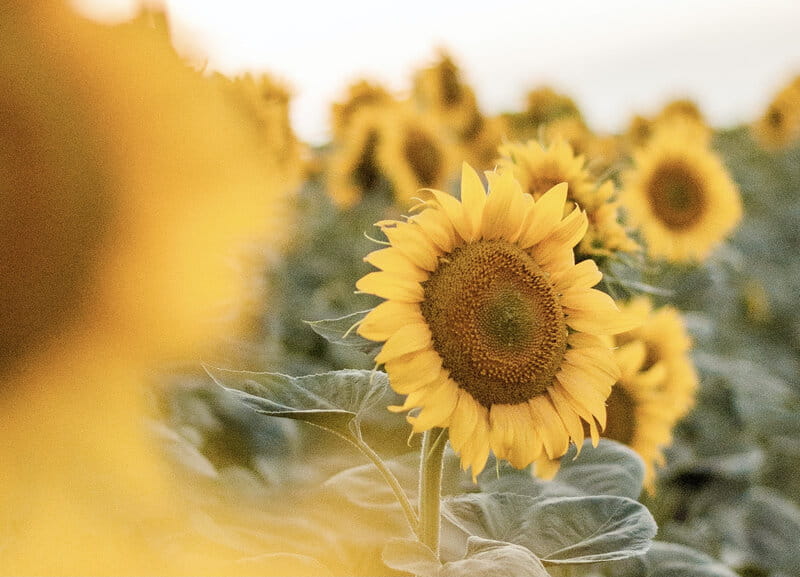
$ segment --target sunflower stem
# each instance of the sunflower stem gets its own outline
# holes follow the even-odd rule
[[[419,528],[418,535],[421,542],[427,546],[439,557],[441,487],[443,458],[447,437],[447,429],[433,428],[423,434],[420,465],[419,490]]]
[[[378,455],[364,441],[359,441],[356,446],[376,467],[395,495],[402,509],[410,528],[414,533],[418,533],[419,520],[408,497],[402,487],[399,481]]]

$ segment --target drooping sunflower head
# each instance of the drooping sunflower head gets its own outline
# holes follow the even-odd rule
[[[435,121],[429,117],[421,115],[412,110],[404,109],[388,118],[381,135],[377,153],[377,160],[382,170],[393,187],[395,199],[405,205],[423,188],[444,188],[450,175],[454,171],[452,151],[443,137],[441,131],[437,130]]]
[[[704,145],[691,138],[691,133],[677,128],[659,131],[646,146],[634,155],[635,167],[623,175],[624,184],[621,194],[621,200],[635,224],[639,225],[649,253],[654,257],[677,261],[696,261],[704,259],[735,227],[741,218],[742,208],[738,190],[718,156]]]
[[[486,173],[490,191],[488,195],[478,174],[465,164],[462,173],[460,201],[438,190],[409,220],[378,222],[390,245],[364,258],[379,269],[357,281],[357,289],[387,299],[365,316],[357,331],[366,338],[385,342],[375,361],[384,364],[394,390],[408,396],[399,411],[415,411],[409,418],[416,433],[435,427],[449,427],[450,441],[465,469],[472,467],[473,477],[483,469],[490,451],[521,469],[543,454],[555,459],[566,451],[571,441],[582,442],[585,424],[595,442],[605,422],[605,401],[618,374],[609,346],[597,336],[627,330],[635,324],[630,317],[621,313],[608,295],[592,288],[602,277],[593,260],[575,263],[573,249],[586,232],[587,216],[577,207],[564,217],[567,185],[559,184],[536,200],[524,193],[510,171]]]

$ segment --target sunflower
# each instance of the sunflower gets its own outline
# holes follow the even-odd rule
[[[416,411],[408,419],[416,433],[435,427],[449,427],[449,439],[465,470],[471,466],[473,478],[484,468],[490,450],[516,467],[525,467],[542,454],[554,459],[566,451],[571,441],[582,442],[585,422],[595,444],[605,423],[605,401],[619,374],[609,347],[598,337],[631,329],[636,323],[620,311],[610,296],[592,288],[603,276],[591,259],[575,264],[573,249],[588,227],[585,214],[576,208],[564,217],[567,184],[557,185],[537,199],[524,193],[510,171],[486,172],[490,194],[486,193],[479,175],[464,163],[461,180],[461,202],[438,190],[408,221],[382,221],[377,224],[389,240],[388,247],[368,254],[365,260],[380,269],[358,280],[358,290],[387,299],[368,313],[356,330],[367,339],[385,342],[375,360],[384,365],[394,390],[407,396],[402,406],[390,408],[395,411]]]
[[[601,436],[627,445],[639,454],[645,465],[644,487],[653,493],[657,467],[664,464],[663,449],[671,444],[673,427],[693,406],[698,379],[689,355],[691,344],[682,320],[677,310],[667,305],[655,311],[648,297],[639,297],[622,307],[623,312],[641,320],[640,326],[608,340],[615,345],[614,356],[620,370],[620,376],[607,402],[607,422]],[[552,478],[560,467],[560,461],[540,456],[534,466],[534,473],[541,478]]]
[[[438,119],[441,123],[459,134],[468,129],[478,108],[474,91],[464,82],[460,69],[450,54],[445,49],[440,49],[437,61],[432,65],[422,69],[415,74],[413,81],[413,97],[420,109]]]
[[[333,103],[331,107],[331,119],[333,138],[335,142],[344,139],[353,120],[360,111],[371,108],[381,108],[394,105],[396,101],[395,97],[385,88],[381,85],[366,79],[360,79],[348,86],[345,98],[340,102]]]
[[[632,300],[623,307],[624,311],[642,320],[641,325],[633,330],[617,335],[616,342],[621,345],[633,341],[639,341],[644,344],[646,355],[641,370],[648,370],[657,365],[662,365],[666,376],[661,391],[669,395],[670,400],[664,404],[663,409],[675,414],[680,418],[685,415],[694,403],[694,398],[698,385],[698,377],[690,356],[692,345],[683,318],[678,310],[668,304],[656,309],[649,297],[641,296]]]
[[[299,186],[303,173],[303,162],[301,158],[303,147],[291,125],[290,116],[291,91],[287,85],[267,74],[253,75],[249,73],[230,79],[220,74],[212,76],[231,97],[234,106],[250,119],[259,134],[266,160],[272,164],[271,169],[285,181],[289,190]]]
[[[360,111],[353,119],[341,143],[328,160],[328,192],[336,205],[346,208],[356,204],[364,195],[375,191],[384,179],[378,160],[377,152],[383,132],[383,126],[387,115],[391,113],[379,108],[370,108]]]
[[[469,126],[459,136],[459,143],[461,150],[461,156],[472,166],[476,166],[482,169],[490,169],[494,168],[498,148],[507,130],[506,120],[500,116],[488,117],[475,110],[473,119]]]
[[[408,109],[404,109],[388,118],[382,130],[376,157],[380,169],[393,186],[395,199],[407,204],[421,188],[444,188],[453,168],[452,152],[439,131],[435,127],[435,122]]]
[[[768,150],[777,150],[785,148],[800,139],[800,77],[797,77],[780,90],[774,97],[763,114],[753,125],[753,134],[762,147]]]
[[[500,167],[512,171],[524,190],[537,199],[553,186],[561,182],[567,183],[567,199],[587,211],[589,225],[588,230],[578,249],[582,255],[607,255],[617,251],[634,251],[638,246],[626,233],[619,221],[618,204],[612,201],[615,190],[612,182],[607,181],[599,187],[585,167],[584,157],[575,154],[571,145],[563,139],[557,138],[548,147],[532,139],[526,143],[507,143],[499,147],[500,158],[497,162]],[[565,207],[566,212],[572,207],[571,203]]]
[[[176,544],[174,536],[192,533],[197,488],[178,482],[146,422],[153,418],[151,379],[169,363],[211,354],[224,326],[215,318],[247,288],[231,267],[243,244],[256,237],[268,243],[279,231],[284,192],[258,153],[259,140],[248,118],[243,117],[217,85],[184,64],[164,36],[141,20],[109,27],[78,17],[63,2],[28,2],[3,6],[4,37],[0,49],[0,83],[5,88],[0,104],[0,206],[0,242],[4,249],[0,307],[0,414],[0,460],[11,474],[0,474],[0,541],[3,546],[3,571],[12,574],[161,574],[230,572],[232,559],[219,548],[201,551]]]
[[[664,128],[668,128],[675,124],[682,124],[684,130],[691,131],[692,137],[706,144],[710,143],[712,135],[712,130],[708,125],[702,112],[695,102],[686,98],[669,101],[661,110],[653,120],[653,128],[656,132]]]
[[[735,227],[741,218],[742,208],[738,190],[718,156],[703,144],[692,137],[692,131],[687,131],[678,125],[658,131],[645,148],[641,149],[634,154],[635,167],[623,173],[623,186],[620,199],[634,224],[639,225],[650,256],[676,261],[695,261],[704,259]]]

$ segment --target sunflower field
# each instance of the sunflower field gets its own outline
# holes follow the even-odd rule
[[[777,577],[800,575],[800,158],[800,77],[788,78],[761,116],[731,127],[710,126],[698,104],[684,98],[631,118],[625,132],[610,135],[592,130],[574,99],[547,86],[532,87],[519,110],[487,115],[454,56],[443,49],[409,73],[409,93],[399,94],[369,78],[356,78],[330,107],[330,141],[315,147],[299,139],[290,122],[291,88],[270,74],[223,75],[189,63],[174,51],[164,13],[145,9],[131,22],[108,26],[84,20],[56,1],[2,8],[1,188],[0,363],[0,575],[473,575]]]

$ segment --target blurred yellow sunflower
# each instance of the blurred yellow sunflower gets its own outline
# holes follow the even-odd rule
[[[669,401],[664,403],[663,409],[675,414],[679,418],[685,415],[693,405],[698,384],[698,377],[690,355],[692,343],[682,316],[678,310],[668,304],[656,309],[649,297],[641,296],[631,300],[621,308],[626,312],[642,320],[641,325],[630,331],[617,335],[616,340],[617,344],[625,344],[632,341],[639,341],[644,344],[646,355],[641,370],[648,370],[657,365],[662,365],[666,376],[661,391],[669,394]]]
[[[327,171],[327,191],[336,205],[346,208],[358,203],[364,195],[376,191],[384,178],[378,161],[378,147],[384,133],[383,126],[387,115],[392,113],[380,108],[369,108],[361,111],[354,117],[343,138],[328,160]]]
[[[287,190],[295,188],[299,185],[303,175],[303,163],[302,158],[303,146],[294,131],[290,119],[290,110],[291,92],[287,85],[268,74],[263,73],[256,76],[248,73],[232,79],[216,73],[213,77],[231,97],[234,106],[241,111],[244,116],[252,120],[254,126],[261,136],[262,150],[271,169],[286,181]]]
[[[511,170],[523,189],[536,199],[557,183],[564,182],[568,185],[567,200],[572,201],[565,205],[565,212],[571,210],[573,203],[586,210],[589,224],[586,236],[581,241],[578,251],[583,255],[607,255],[614,252],[635,250],[639,247],[627,234],[619,221],[618,203],[614,201],[615,187],[610,180],[599,187],[586,169],[584,157],[575,154],[571,145],[561,138],[557,138],[547,147],[532,139],[526,143],[506,143],[497,148],[501,156],[497,161],[498,166],[506,170]]]
[[[776,94],[761,117],[754,123],[752,129],[756,139],[766,150],[776,150],[785,148],[800,140],[800,76],[791,81]]]
[[[605,422],[605,401],[619,374],[609,347],[598,337],[631,329],[636,321],[620,312],[610,296],[592,288],[603,276],[591,259],[575,264],[573,249],[588,227],[585,214],[577,208],[564,217],[567,184],[557,185],[537,199],[524,193],[510,171],[487,172],[488,196],[479,175],[465,163],[461,178],[461,202],[440,191],[406,222],[384,221],[377,223],[390,242],[388,247],[371,253],[364,259],[381,270],[365,275],[356,285],[360,291],[387,299],[365,316],[357,331],[368,340],[385,341],[375,361],[384,364],[394,390],[408,397],[395,411],[420,411],[409,419],[416,433],[435,427],[449,427],[450,443],[474,477],[483,470],[490,451],[521,469],[543,454],[553,459],[565,453],[571,440],[579,444],[584,439],[584,421],[595,443]]]
[[[683,130],[680,125],[660,130],[645,147],[634,153],[634,167],[623,174],[623,186],[620,198],[634,225],[638,225],[651,256],[672,261],[701,261],[737,226],[742,214],[742,207],[738,190],[718,156],[703,144],[692,137],[692,132]]]
[[[441,124],[460,134],[468,128],[473,120],[478,107],[474,92],[464,81],[460,69],[448,51],[440,48],[437,60],[434,64],[416,72],[413,81],[413,98],[422,111],[436,117]]]
[[[431,118],[422,116],[410,109],[403,109],[387,118],[381,132],[376,158],[380,169],[392,185],[395,199],[405,205],[423,188],[444,188],[453,170],[453,152],[447,144]]]
[[[485,170],[494,169],[497,153],[497,149],[507,131],[507,126],[504,118],[500,116],[488,117],[476,110],[470,123],[459,136],[460,155],[468,164],[479,169]]]
[[[668,128],[675,124],[683,124],[683,130],[690,131],[692,138],[709,145],[712,135],[712,130],[707,123],[705,117],[699,107],[693,100],[686,98],[669,101],[656,116],[653,121],[653,130],[658,131],[663,128]]]
[[[179,484],[145,422],[153,374],[169,363],[213,353],[216,338],[228,328],[226,316],[247,285],[232,266],[243,244],[256,237],[268,242],[277,234],[284,190],[258,155],[259,138],[250,121],[233,108],[219,87],[181,61],[162,32],[151,28],[146,19],[105,27],[80,18],[60,2],[14,2],[3,8],[4,37],[0,47],[0,117],[0,243],[4,249],[0,278],[0,414],[0,459],[7,474],[0,475],[0,541],[3,545],[3,572],[14,574],[172,574],[235,572],[222,546],[192,552],[172,546],[175,536],[193,531],[188,493],[198,488]]]
[[[339,102],[334,102],[331,106],[331,122],[334,141],[340,141],[345,137],[352,121],[360,111],[374,107],[381,108],[385,106],[391,106],[396,103],[396,99],[388,90],[378,83],[365,79],[359,79],[348,86],[345,98]]]
[[[608,343],[615,345],[614,356],[620,370],[620,376],[607,402],[607,421],[601,436],[628,445],[641,456],[645,465],[644,486],[650,493],[654,492],[657,469],[664,461],[663,450],[671,444],[674,425],[693,407],[698,379],[689,354],[691,343],[679,312],[671,306],[665,306],[655,311],[649,297],[639,297],[621,307],[622,311],[641,321],[637,328],[607,339]],[[540,478],[551,478],[559,469],[561,461],[539,457],[534,466],[534,473]]]

